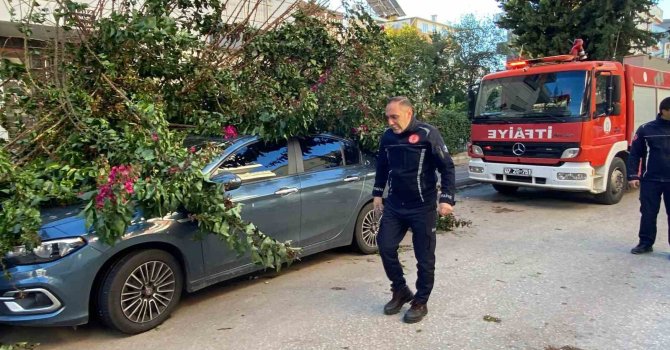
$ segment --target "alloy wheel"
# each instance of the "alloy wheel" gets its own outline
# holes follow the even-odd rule
[[[175,290],[175,275],[171,268],[166,264],[160,261],[150,261],[141,265],[134,270],[125,281],[121,293],[121,308],[125,317],[129,320],[136,323],[143,323],[151,321],[163,313],[170,304],[173,298]]]
[[[371,247],[376,247],[377,245],[376,238],[379,231],[380,223],[382,215],[375,210],[370,210],[365,216],[362,223],[362,236],[365,244]]]

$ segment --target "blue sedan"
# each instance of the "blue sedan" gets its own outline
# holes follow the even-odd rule
[[[88,232],[76,208],[60,208],[45,215],[41,232],[42,244],[31,250],[19,246],[3,258],[11,277],[0,277],[0,323],[15,325],[54,326],[77,325],[87,323],[93,312],[108,326],[129,334],[144,332],[162,323],[177,305],[183,291],[190,292],[263,268],[252,263],[249,254],[240,256],[214,235],[196,236],[198,226],[177,212],[160,218],[134,220],[123,238],[110,247]],[[352,141],[326,134],[277,142],[264,142],[255,137],[241,137],[229,145],[220,156],[204,169],[214,182],[224,183],[233,201],[243,204],[242,219],[255,223],[261,230],[279,241],[292,241],[294,246],[303,247],[303,256],[341,246],[352,245],[364,254],[375,253],[379,218],[372,208],[371,197],[374,169],[370,161]]]

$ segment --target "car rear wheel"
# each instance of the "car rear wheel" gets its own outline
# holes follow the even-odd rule
[[[378,250],[376,238],[379,231],[381,217],[382,215],[374,210],[372,203],[367,203],[360,212],[357,219],[354,236],[354,246],[361,252],[365,254],[375,254]]]
[[[113,266],[102,284],[98,294],[98,310],[102,320],[108,326],[128,334],[137,334],[151,329],[165,321],[178,303],[180,298],[183,285],[183,275],[178,261],[170,254],[161,250],[144,250],[131,253],[120,260]]]

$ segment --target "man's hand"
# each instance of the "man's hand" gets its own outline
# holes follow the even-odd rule
[[[628,182],[629,186],[629,187],[634,188],[638,188],[640,184],[640,181],[638,180],[631,180]]]
[[[373,205],[374,211],[378,213],[378,214],[382,214],[383,212],[384,207],[383,204],[382,197],[373,197]]]
[[[453,208],[450,204],[446,203],[440,203],[438,209],[438,211],[439,215],[443,217],[448,215],[453,212]]]

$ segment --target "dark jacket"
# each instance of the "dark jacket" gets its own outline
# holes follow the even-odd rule
[[[396,134],[389,128],[382,136],[377,161],[376,175],[374,187],[372,194],[376,197],[381,197],[388,181],[389,187],[387,200],[393,206],[400,208],[406,208],[435,207],[437,202],[437,184],[436,168],[439,172],[441,177],[441,194],[438,202],[443,203],[455,204],[455,173],[454,164],[450,156],[439,131],[431,125],[417,121],[414,116],[406,130],[400,134]]]
[[[670,121],[665,120],[658,116],[656,120],[641,125],[636,132],[631,147],[627,170],[629,180],[655,181],[664,182],[670,182]],[[642,169],[639,173],[637,169]]]

